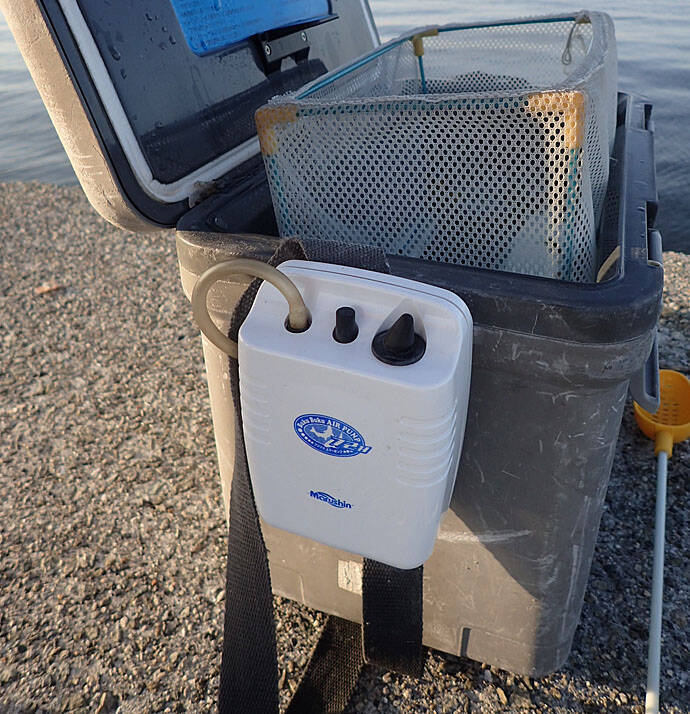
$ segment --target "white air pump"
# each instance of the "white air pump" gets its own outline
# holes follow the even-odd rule
[[[198,282],[193,299],[196,321],[214,344],[225,351],[238,353],[243,428],[252,483],[259,514],[269,525],[405,570],[424,564],[432,551],[442,515],[449,506],[457,472],[466,419],[470,383],[473,322],[466,304],[453,293],[430,285],[360,269],[306,261],[284,262],[278,271],[256,261],[239,260],[218,265]],[[253,274],[264,279],[252,308],[240,330],[238,347],[211,323],[205,303],[209,287],[226,272]],[[286,297],[291,311],[286,318]]]

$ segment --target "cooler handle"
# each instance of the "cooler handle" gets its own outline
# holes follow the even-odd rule
[[[659,407],[660,402],[658,339],[658,334],[655,334],[651,352],[643,368],[630,379],[630,391],[633,398],[641,407],[651,413],[655,413]],[[662,240],[660,232],[654,229],[649,231],[648,238],[648,261],[663,266],[663,255]]]

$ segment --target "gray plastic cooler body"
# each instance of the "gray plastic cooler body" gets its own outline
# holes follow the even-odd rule
[[[624,262],[617,276],[597,286],[580,286],[579,305],[569,305],[565,285],[560,300],[543,292],[556,281],[461,268],[390,256],[392,273],[450,288],[468,303],[475,319],[472,382],[464,446],[451,506],[445,515],[433,554],[424,569],[424,644],[533,677],[547,674],[562,665],[569,653],[582,606],[628,388],[633,379],[636,398],[654,402],[655,384],[645,374],[653,375],[655,328],[662,286],[658,234],[648,229],[656,199],[649,106],[622,96],[602,243],[623,244]],[[361,622],[361,558],[264,525],[274,592],[327,612]],[[176,234],[183,287],[188,298],[198,275],[215,262],[241,255],[267,259],[278,244],[275,238],[253,235],[225,235],[188,230]],[[203,342],[224,497],[227,507],[234,461],[234,414],[229,388],[227,358],[204,338]],[[234,305],[247,283],[218,283],[209,296],[209,309],[219,325],[227,326]],[[505,293],[523,292],[522,304]]]
[[[618,244],[623,257],[601,284],[575,284],[390,255],[392,273],[454,290],[467,303],[475,322],[472,383],[465,441],[455,490],[432,556],[424,570],[424,642],[429,646],[537,677],[558,668],[568,655],[579,618],[628,387],[639,402],[652,409],[658,397],[655,333],[662,293],[661,244],[654,226],[656,207],[651,106],[621,95],[608,195],[597,237],[601,263]],[[332,0],[330,22],[250,38],[220,53],[200,58],[186,48],[168,0],[149,0],[146,13],[161,19],[176,43],[157,37],[161,24],[148,21],[137,2],[88,3],[83,0],[0,0],[2,8],[89,200],[108,221],[134,230],[175,227],[183,288],[189,297],[197,276],[215,262],[239,255],[268,259],[277,245],[277,226],[250,118],[269,93],[285,91],[370,50],[378,41],[366,0]],[[265,526],[275,592],[324,611],[356,621],[361,619],[361,559]],[[227,508],[234,461],[234,421],[226,357],[203,339],[223,492]],[[210,313],[225,327],[245,283],[218,283],[209,296]],[[204,165],[204,152],[211,151],[218,136],[219,153]],[[107,43],[109,36],[119,37],[116,54]],[[159,101],[141,102],[154,92]]]

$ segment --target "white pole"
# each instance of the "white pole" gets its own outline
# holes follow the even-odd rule
[[[659,708],[660,661],[661,647],[662,612],[664,556],[665,522],[667,479],[667,465],[668,455],[664,450],[658,453],[656,505],[653,574],[649,636],[647,690],[646,694],[645,709],[646,714],[658,714]]]

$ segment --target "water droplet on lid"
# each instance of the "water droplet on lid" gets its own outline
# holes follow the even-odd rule
[[[121,55],[117,49],[113,46],[109,46],[109,50],[114,60],[118,61],[121,59]]]
[[[123,79],[126,79],[127,75],[127,74],[124,68],[120,70],[120,73]]]
[[[176,39],[171,35],[170,34],[169,39],[171,45],[175,45],[176,43]]]

